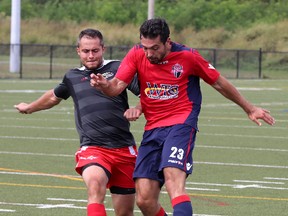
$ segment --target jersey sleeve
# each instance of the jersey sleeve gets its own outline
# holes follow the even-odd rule
[[[116,74],[115,77],[123,81],[128,84],[131,82],[135,75],[137,71],[136,61],[136,47],[133,47],[127,54],[124,58],[120,65]]]
[[[65,83],[66,77],[66,75],[63,79],[62,83],[61,83],[57,86],[54,88],[54,93],[56,97],[66,100],[70,97],[70,94],[68,89]]]
[[[137,74],[135,74],[131,82],[130,83],[127,88],[135,95],[138,96],[140,96],[140,87],[138,78]]]
[[[196,74],[198,76],[202,79],[207,83],[211,85],[215,83],[219,77],[220,75],[220,73],[206,60],[196,51],[194,49],[194,58],[195,58],[193,62]]]

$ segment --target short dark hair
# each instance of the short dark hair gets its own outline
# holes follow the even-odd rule
[[[77,46],[78,48],[79,46],[80,41],[83,37],[94,38],[99,38],[100,40],[101,47],[102,46],[104,46],[104,39],[102,34],[99,30],[88,28],[89,29],[82,30],[79,35],[78,37]]]
[[[141,37],[153,39],[159,36],[160,34],[160,39],[162,43],[165,43],[170,35],[170,30],[168,25],[165,19],[159,18],[155,18],[147,20],[141,25],[140,30],[140,40],[141,38]]]

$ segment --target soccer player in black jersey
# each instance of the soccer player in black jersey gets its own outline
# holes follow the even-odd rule
[[[110,189],[114,209],[117,216],[132,216],[134,207],[135,197],[135,188],[132,176],[137,155],[137,151],[134,139],[129,129],[130,125],[128,120],[136,120],[141,114],[141,109],[129,108],[127,94],[126,90],[116,97],[107,97],[100,91],[90,86],[90,76],[92,73],[101,74],[108,80],[113,78],[119,66],[120,61],[110,60],[111,61],[104,60],[103,56],[105,49],[103,37],[100,31],[93,29],[86,29],[80,32],[78,39],[77,51],[83,66],[79,68],[75,68],[68,71],[59,85],[43,94],[40,98],[30,103],[20,103],[14,107],[21,113],[27,114],[51,108],[58,104],[64,99],[72,98],[74,102],[76,127],[80,138],[80,147],[76,154],[76,171],[82,176],[87,188],[88,197],[87,216],[106,216],[104,201],[106,193],[106,188]],[[137,77],[135,77],[128,87],[129,90],[138,96],[139,90]]]

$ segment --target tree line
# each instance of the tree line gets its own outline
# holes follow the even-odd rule
[[[288,18],[288,5],[286,0],[155,0],[155,17],[161,17],[167,19],[170,25],[179,31],[189,26],[197,30],[222,27],[231,31],[244,27],[244,28],[261,22],[272,23]],[[148,0],[56,0],[21,0],[21,15],[22,19],[39,18],[46,20],[61,21],[73,21],[79,23],[86,21],[93,21],[120,24],[132,23],[138,25],[142,23],[147,17]],[[11,1],[5,0],[0,0],[0,10],[1,16],[11,16]]]

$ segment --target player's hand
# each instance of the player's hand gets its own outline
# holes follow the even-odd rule
[[[28,105],[30,104],[24,103],[19,103],[18,105],[14,105],[14,108],[18,110],[20,112],[18,113],[26,114],[30,114],[28,110]]]
[[[135,121],[140,117],[142,113],[142,109],[136,108],[138,107],[132,107],[134,108],[130,108],[125,111],[124,116],[125,117],[130,121]]]
[[[274,125],[275,123],[275,119],[270,115],[270,111],[267,110],[259,107],[254,107],[254,108],[249,114],[248,112],[248,117],[254,122],[258,125],[260,126],[263,124],[258,120],[260,119],[264,121],[265,122],[270,125]]]
[[[97,88],[95,89],[101,90],[106,87],[107,89],[108,84],[108,80],[104,78],[101,74],[91,74],[90,77],[91,78],[90,83],[91,86]]]

